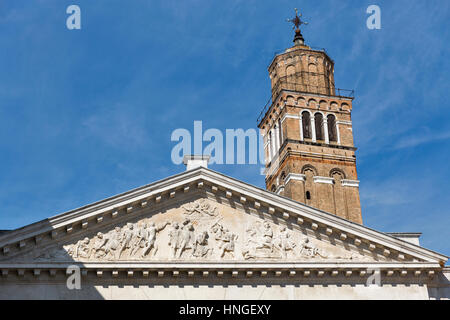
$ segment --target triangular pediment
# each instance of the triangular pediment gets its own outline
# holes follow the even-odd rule
[[[75,234],[65,241],[60,241],[36,248],[13,258],[16,261],[39,262],[109,262],[113,261],[158,262],[197,261],[201,262],[240,261],[274,261],[278,262],[351,261],[356,262],[380,260],[381,259],[349,247],[342,241],[337,242],[330,236],[325,237],[317,236],[314,230],[294,224],[289,224],[286,220],[267,215],[257,210],[244,211],[244,207],[233,206],[231,201],[196,196],[167,204],[163,210],[145,210],[134,216],[125,216],[119,221],[114,221],[107,226],[94,228]],[[380,261],[390,261],[384,257]]]
[[[399,263],[409,262],[440,263],[447,257],[387,235],[249,185],[207,169],[200,168],[164,180],[11,232],[0,237],[0,246],[4,254],[0,257],[0,264],[27,263],[93,262],[98,263],[124,262],[143,263],[178,263],[187,262],[210,263],[255,263],[262,262],[285,263]]]

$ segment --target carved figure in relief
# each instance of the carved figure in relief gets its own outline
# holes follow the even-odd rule
[[[118,250],[120,246],[120,241],[121,231],[120,227],[115,227],[114,229],[107,233],[105,237],[107,241],[106,242],[104,246],[104,247],[106,254],[106,258],[109,254],[109,259],[113,259],[114,258],[118,259]]]
[[[238,236],[226,229],[220,224],[216,224],[212,229],[212,230],[215,235],[215,239],[218,243],[218,247],[219,255],[222,258],[225,254],[227,252],[231,254],[234,259],[235,244],[236,240],[237,240]]]
[[[96,239],[94,241],[93,249],[94,257],[97,258],[101,258],[105,257],[108,253],[105,247],[106,244],[108,240],[109,239],[102,234],[104,233],[98,232],[97,235]]]
[[[255,228],[251,227],[250,227],[246,229],[246,239],[242,249],[242,254],[245,260],[246,259],[256,258],[256,251],[259,246],[259,245],[257,237],[257,232]]]
[[[212,250],[209,246],[208,239],[209,239],[209,235],[207,231],[203,231],[200,233],[196,234],[194,226],[190,219],[185,219],[181,225],[176,222],[171,223],[171,228],[168,233],[169,239],[168,243],[171,250],[171,256],[176,259],[180,259],[185,251],[191,249],[190,254],[195,257],[205,257],[211,254]]]
[[[141,225],[140,226],[136,224],[133,230],[133,234],[131,242],[131,249],[130,256],[135,256],[138,250],[144,248],[146,241],[146,234],[147,224],[145,223]]]
[[[86,238],[83,239],[78,241],[78,242],[75,246],[74,252],[73,253],[73,257],[78,258],[89,258],[91,254],[90,243],[90,239],[86,237]]]
[[[135,233],[134,229],[134,225],[131,223],[127,223],[126,227],[123,228],[122,231],[120,239],[121,239],[121,245],[119,251],[118,258],[120,258],[123,252],[127,249],[131,248],[133,237]]]
[[[203,232],[196,236],[194,244],[193,249],[192,255],[196,257],[203,257],[208,256],[208,255],[212,249],[208,247],[208,241],[209,235],[207,231],[203,231]]]
[[[170,225],[167,232],[170,258],[177,259],[184,257],[206,258],[213,255],[217,258],[229,257],[235,259],[237,250],[241,249],[242,256],[245,260],[254,259],[285,259],[289,257],[297,259],[321,259],[370,260],[370,258],[353,253],[342,253],[337,249],[333,249],[330,245],[324,246],[318,241],[319,248],[314,239],[302,236],[300,239],[294,238],[295,234],[282,225],[278,227],[266,221],[253,221],[247,226],[243,239],[238,241],[238,236],[232,232],[220,223],[223,217],[216,217],[212,219],[202,219],[196,216],[185,219],[182,223],[165,221],[161,225],[147,219],[138,223],[128,223],[122,227],[116,227],[106,233],[99,232],[91,239],[86,237],[74,243],[67,244],[64,249],[59,248],[37,253],[35,259],[67,259],[68,255],[74,258],[85,259],[118,260],[123,259],[153,257],[159,252],[158,243],[159,232]]]
[[[246,231],[246,239],[242,248],[242,252],[244,259],[265,258],[275,259],[276,258],[287,258],[288,252],[292,252],[296,246],[295,242],[291,239],[291,235],[287,228],[283,226],[275,237],[274,232],[269,222],[264,222],[262,227],[254,226],[248,227]]]
[[[314,258],[315,256],[319,256],[323,258],[327,257],[322,251],[313,244],[312,244],[310,240],[307,237],[300,241],[300,255],[301,255]]]
[[[130,251],[129,256],[131,257],[135,256],[138,250],[144,247],[144,241],[145,243],[144,235],[144,231],[146,227],[146,226],[145,222],[144,224],[140,226],[137,224],[133,226],[132,237],[131,236],[130,247]]]
[[[287,251],[291,251],[295,248],[296,244],[295,243],[291,238],[291,236],[289,232],[285,226],[282,226],[278,235],[274,240],[274,245],[281,253],[284,259],[285,258],[287,257]]]
[[[195,213],[199,213],[201,215],[205,215],[213,217],[217,215],[216,211],[217,207],[213,207],[204,199],[195,200],[192,204],[183,206],[181,207],[185,210],[184,214],[191,215]]]
[[[82,258],[87,259],[92,258],[101,259],[118,260],[125,255],[129,258],[134,257],[141,250],[140,258],[147,256],[154,248],[153,256],[157,252],[156,239],[157,233],[166,227],[171,222],[167,222],[160,226],[158,226],[154,222],[139,224],[127,223],[123,228],[117,227],[105,234],[99,231],[93,239],[85,238],[79,241],[75,244],[70,245],[67,249],[67,253],[74,258]],[[172,243],[168,243],[176,252],[178,248],[187,247],[191,248],[191,244],[189,241],[185,243],[183,241],[187,235],[190,240],[194,238],[191,234],[184,234],[184,239],[178,226],[175,222],[172,230],[169,235]],[[189,222],[190,226],[183,228],[184,232],[187,232],[194,227]],[[126,255],[127,249],[129,253]]]
[[[166,222],[164,225],[160,226],[156,226],[155,222],[150,222],[148,226],[144,225],[143,234],[142,234],[144,242],[144,247],[141,256],[142,259],[144,257],[154,248],[153,255],[154,256],[158,250],[158,246],[155,244],[157,231],[158,232],[164,229],[169,223],[170,222]]]
[[[190,220],[186,219],[183,223],[183,226],[180,231],[179,242],[178,250],[176,258],[180,258],[185,249],[191,249],[194,241],[194,228]]]
[[[273,244],[273,231],[269,223],[264,221],[262,235],[262,240],[260,244],[259,248],[266,248],[270,249],[271,252],[273,252],[274,245]]]
[[[172,257],[176,258],[180,243],[180,228],[178,223],[174,221],[171,225],[171,229],[169,232],[169,243],[168,243],[171,249]]]

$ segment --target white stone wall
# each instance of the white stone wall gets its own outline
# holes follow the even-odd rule
[[[262,299],[358,299],[429,299],[428,286],[418,285],[400,285],[366,286],[361,284],[353,285],[294,285],[287,283],[283,285],[269,285],[261,284],[253,285],[249,283],[245,285],[216,285],[212,286],[204,285],[185,285],[181,286],[173,285],[168,286],[162,285],[127,284],[123,285],[96,285],[84,284],[80,290],[68,290],[64,284],[53,285],[45,284],[12,284],[0,285],[0,299],[171,299],[239,299],[253,299],[257,300]],[[449,293],[447,288],[447,299]]]
[[[449,267],[445,268],[444,268],[443,272],[437,275],[437,276],[435,284],[430,285],[429,288],[429,293],[430,299],[435,300],[450,300],[450,268]]]

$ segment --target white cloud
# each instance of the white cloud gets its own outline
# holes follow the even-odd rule
[[[393,149],[398,150],[398,149],[409,148],[415,147],[422,144],[434,142],[444,140],[450,139],[450,132],[445,132],[441,133],[430,133],[418,134],[405,137],[401,138],[394,146]]]

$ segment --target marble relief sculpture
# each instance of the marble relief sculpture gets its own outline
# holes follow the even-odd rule
[[[196,213],[200,215],[201,216],[206,216],[213,217],[218,215],[217,211],[216,213],[217,207],[213,207],[204,199],[199,199],[190,204],[182,206],[186,215],[192,215]]]
[[[199,258],[208,256],[212,251],[212,250],[213,249],[208,246],[208,240],[209,236],[208,232],[204,231],[203,232],[199,234],[196,236],[192,252],[192,255]]]
[[[308,237],[306,237],[300,241],[300,246],[299,254],[302,256],[314,258],[314,257],[319,256],[317,257],[327,258],[327,255],[324,253],[318,248],[313,244],[310,241]]]
[[[288,253],[295,255],[293,251],[296,246],[295,242],[291,239],[291,235],[285,226],[282,226],[276,236],[269,222],[265,222],[260,226],[249,226],[246,231],[246,238],[242,252],[244,259],[269,258],[275,259],[276,258],[286,259],[288,257]]]
[[[215,239],[218,244],[217,249],[219,258],[223,258],[226,253],[229,253],[233,259],[235,256],[234,252],[235,250],[235,243],[239,237],[222,226],[222,225],[217,223],[212,229],[212,230],[215,235]]]
[[[246,215],[234,216],[219,214],[219,210],[204,199],[199,199],[189,204],[181,206],[181,213],[174,216],[165,216],[158,219],[146,218],[136,222],[128,222],[121,227],[117,226],[107,232],[97,232],[93,237],[84,237],[76,242],[59,248],[38,254],[35,259],[60,258],[67,257],[77,260],[97,260],[101,261],[134,260],[212,260],[219,261],[224,259],[239,260],[293,260],[318,259],[352,259],[365,257],[354,253],[349,254],[341,249],[331,253],[319,241],[313,240],[289,229],[284,225],[278,226],[271,222]]]
[[[90,241],[90,239],[89,238],[85,238],[82,240],[78,241],[74,248],[73,255],[74,257],[89,258],[91,254]]]
[[[153,256],[157,253],[158,249],[158,247],[155,242],[156,242],[156,234],[163,229],[170,223],[168,222],[161,226],[157,226],[154,222],[150,222],[148,226],[148,228],[145,224],[142,233],[141,244],[143,247],[142,253],[141,254],[141,258],[143,258],[149,254],[152,249],[153,249]]]
[[[283,257],[283,258],[287,258],[287,253],[288,251],[292,251],[295,249],[296,245],[294,241],[292,240],[290,232],[289,232],[285,226],[284,226],[282,227],[281,227],[280,231],[274,242],[275,247],[280,251]]]

